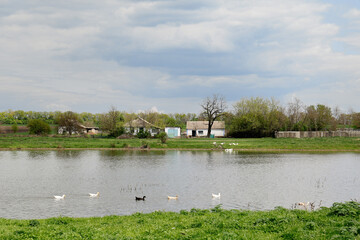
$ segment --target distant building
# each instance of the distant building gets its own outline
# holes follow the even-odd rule
[[[181,127],[165,127],[165,131],[169,138],[179,138],[181,137],[180,128]]]
[[[186,129],[186,135],[189,137],[206,137],[208,132],[208,121],[187,121]],[[214,135],[214,137],[225,137],[225,122],[223,121],[214,121],[213,125],[211,129],[211,135]]]
[[[137,118],[125,124],[125,126],[124,126],[126,131],[134,135],[135,135],[140,131],[146,131],[150,132],[151,136],[154,136],[160,132],[163,129],[151,123],[140,117]]]
[[[81,124],[78,124],[78,128],[77,126],[78,131],[73,131],[72,134],[77,134],[81,133],[88,134],[95,134],[99,133],[99,127],[93,127],[85,126]],[[66,127],[60,126],[58,128],[58,134],[68,134],[68,130],[67,132]]]

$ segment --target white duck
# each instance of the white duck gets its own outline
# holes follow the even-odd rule
[[[92,197],[97,197],[101,194],[98,192],[96,193],[89,193],[89,196]]]
[[[168,200],[177,200],[178,199],[178,195],[174,196],[176,197],[172,196],[168,196]]]
[[[221,194],[220,196],[220,193],[216,194],[212,193],[212,197],[215,198],[220,198]]]
[[[54,195],[54,199],[59,200],[64,199],[66,195],[65,194],[61,196],[58,196]]]

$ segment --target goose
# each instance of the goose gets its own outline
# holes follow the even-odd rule
[[[168,196],[168,200],[177,200],[178,199],[178,195],[174,196],[176,197],[172,196]]]
[[[212,197],[215,198],[220,198],[221,194],[220,196],[220,193],[216,194],[212,193]]]
[[[59,200],[64,199],[66,195],[65,194],[61,196],[58,196],[54,195],[54,199]]]
[[[145,201],[146,196],[140,197],[136,197],[135,195],[135,200],[137,201],[141,201],[139,200]]]
[[[92,197],[97,197],[101,194],[98,192],[96,194],[94,193],[89,193],[89,196]]]
[[[225,149],[225,152],[232,153],[233,151],[233,149]]]

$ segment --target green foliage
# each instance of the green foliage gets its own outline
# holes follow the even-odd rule
[[[13,133],[17,133],[18,131],[18,125],[16,124],[14,124],[11,126],[11,130],[12,128]]]
[[[347,214],[332,214],[334,207],[321,209],[310,212],[296,210],[278,209],[267,211],[224,210],[216,207],[212,210],[202,209],[181,210],[179,213],[158,211],[146,214],[138,213],[127,216],[112,216],[85,218],[76,218],[62,217],[34,220],[22,220],[0,219],[0,239],[7,239],[359,239],[360,231],[359,215]],[[343,208],[358,208],[351,202],[333,205]]]
[[[45,135],[51,133],[51,130],[50,125],[43,121],[38,119],[33,119],[31,120],[30,120],[27,126],[29,127],[29,133],[32,134],[41,135]]]
[[[80,130],[80,119],[78,114],[70,111],[68,111],[64,113],[60,113],[57,117],[56,121],[59,126],[59,127],[63,128],[64,132],[68,133],[70,135],[75,132],[79,132]]]
[[[235,112],[230,125],[229,132],[229,136],[234,137],[272,137],[275,131],[279,130],[284,127],[286,120],[286,116],[282,113],[278,102],[273,99],[263,99],[258,97],[258,98],[243,99],[234,105]]]
[[[136,136],[138,137],[136,138],[142,139],[146,138],[150,138],[151,137],[151,133],[148,131],[141,129],[140,129]]]
[[[343,216],[358,217],[360,216],[360,204],[359,202],[351,201],[350,202],[340,203],[334,203],[330,209],[330,211],[329,215]]]
[[[162,144],[165,144],[168,138],[167,134],[165,133],[167,132],[159,132],[161,133],[157,134],[157,138],[159,138]]]

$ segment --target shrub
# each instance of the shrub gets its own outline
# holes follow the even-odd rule
[[[167,140],[168,137],[166,133],[164,132],[162,132],[158,134],[157,137],[158,138],[161,140],[161,143],[165,144]]]
[[[137,137],[140,139],[146,138],[150,138],[151,137],[151,133],[149,131],[145,131],[142,129],[137,133]]]
[[[330,209],[330,215],[343,216],[349,216],[356,217],[360,215],[360,203],[359,203],[355,201],[349,201],[351,202],[339,203],[334,203]]]
[[[38,119],[33,119],[29,121],[28,125],[30,134],[43,135],[49,134],[51,131],[50,125],[43,121]]]
[[[18,131],[18,125],[16,123],[12,125],[11,128],[14,134],[15,133]]]

